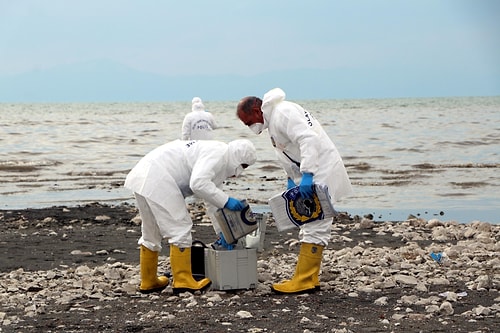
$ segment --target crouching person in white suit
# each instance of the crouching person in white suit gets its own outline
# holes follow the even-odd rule
[[[220,189],[227,178],[239,176],[244,169],[256,162],[256,151],[254,145],[248,140],[235,140],[228,144],[217,141],[186,141],[176,140],[160,146],[143,157],[126,177],[125,187],[134,192],[142,222],[142,235],[138,242],[140,246],[140,260],[141,282],[139,289],[143,294],[163,290],[169,283],[167,276],[157,276],[158,255],[162,248],[161,244],[163,239],[168,239],[170,246],[170,260],[173,278],[173,292],[177,294],[181,292],[203,290],[212,282],[207,278],[197,281],[193,278],[191,268],[192,222],[184,198],[194,195],[204,200],[212,208],[227,208],[233,210],[241,210],[245,207],[240,200],[230,197]],[[220,230],[214,225],[217,234]]]

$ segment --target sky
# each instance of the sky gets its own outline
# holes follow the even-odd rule
[[[197,95],[193,92],[200,88],[195,83],[212,84],[217,77],[221,92],[211,90],[212,99],[233,97],[222,92],[232,88],[231,77],[237,82],[252,81],[248,88],[264,92],[274,84],[281,84],[310,95],[301,98],[323,98],[326,85],[339,92],[326,97],[351,98],[451,95],[500,95],[500,1],[492,0],[353,0],[349,1],[321,0],[314,1],[254,0],[187,1],[135,0],[0,0],[0,101],[40,98],[35,92],[43,80],[44,89],[61,86],[61,73],[72,73],[72,81],[80,81],[81,86],[74,85],[75,90],[90,84],[89,77],[79,79],[78,74],[90,66],[108,78],[107,85],[115,85],[110,78],[113,68],[130,71],[128,79],[133,80],[132,73],[174,80],[192,78],[185,83],[191,90],[185,96]],[[60,90],[52,99],[64,99],[64,91]],[[147,79],[145,85],[161,82]],[[306,87],[301,87],[302,74]],[[38,75],[39,82],[32,75]]]

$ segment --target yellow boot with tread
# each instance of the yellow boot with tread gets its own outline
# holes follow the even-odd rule
[[[176,294],[187,291],[190,292],[201,291],[210,286],[211,282],[209,278],[204,278],[198,281],[195,280],[192,275],[191,262],[191,248],[180,248],[171,244],[170,247],[170,261],[173,279],[173,293]]]
[[[272,289],[274,292],[282,294],[291,294],[315,292],[315,291],[319,290],[319,280],[318,276],[321,263],[324,246],[310,243],[302,243],[301,246],[296,266],[294,275],[291,280],[286,280],[280,283],[273,284]]]
[[[162,290],[168,285],[169,281],[166,276],[157,276],[157,272],[158,258],[159,252],[153,251],[142,245],[140,247],[140,263],[141,283],[139,289],[140,293],[148,293],[157,292]]]

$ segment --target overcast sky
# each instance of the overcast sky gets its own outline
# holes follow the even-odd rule
[[[446,72],[452,77],[464,70],[486,75],[500,75],[500,1],[470,0],[335,1],[331,0],[306,1],[238,0],[201,1],[123,0],[0,0],[0,76],[16,74],[97,60],[110,60],[137,70],[164,75],[219,75],[223,74],[252,75],[279,70],[304,69],[382,70],[390,76],[407,75],[424,71],[428,73]],[[486,84],[499,84],[490,76]]]

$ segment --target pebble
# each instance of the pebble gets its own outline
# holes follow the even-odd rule
[[[254,316],[250,313],[251,312],[245,311],[241,310],[243,311],[238,311],[236,314],[237,317],[245,319],[251,318]]]

